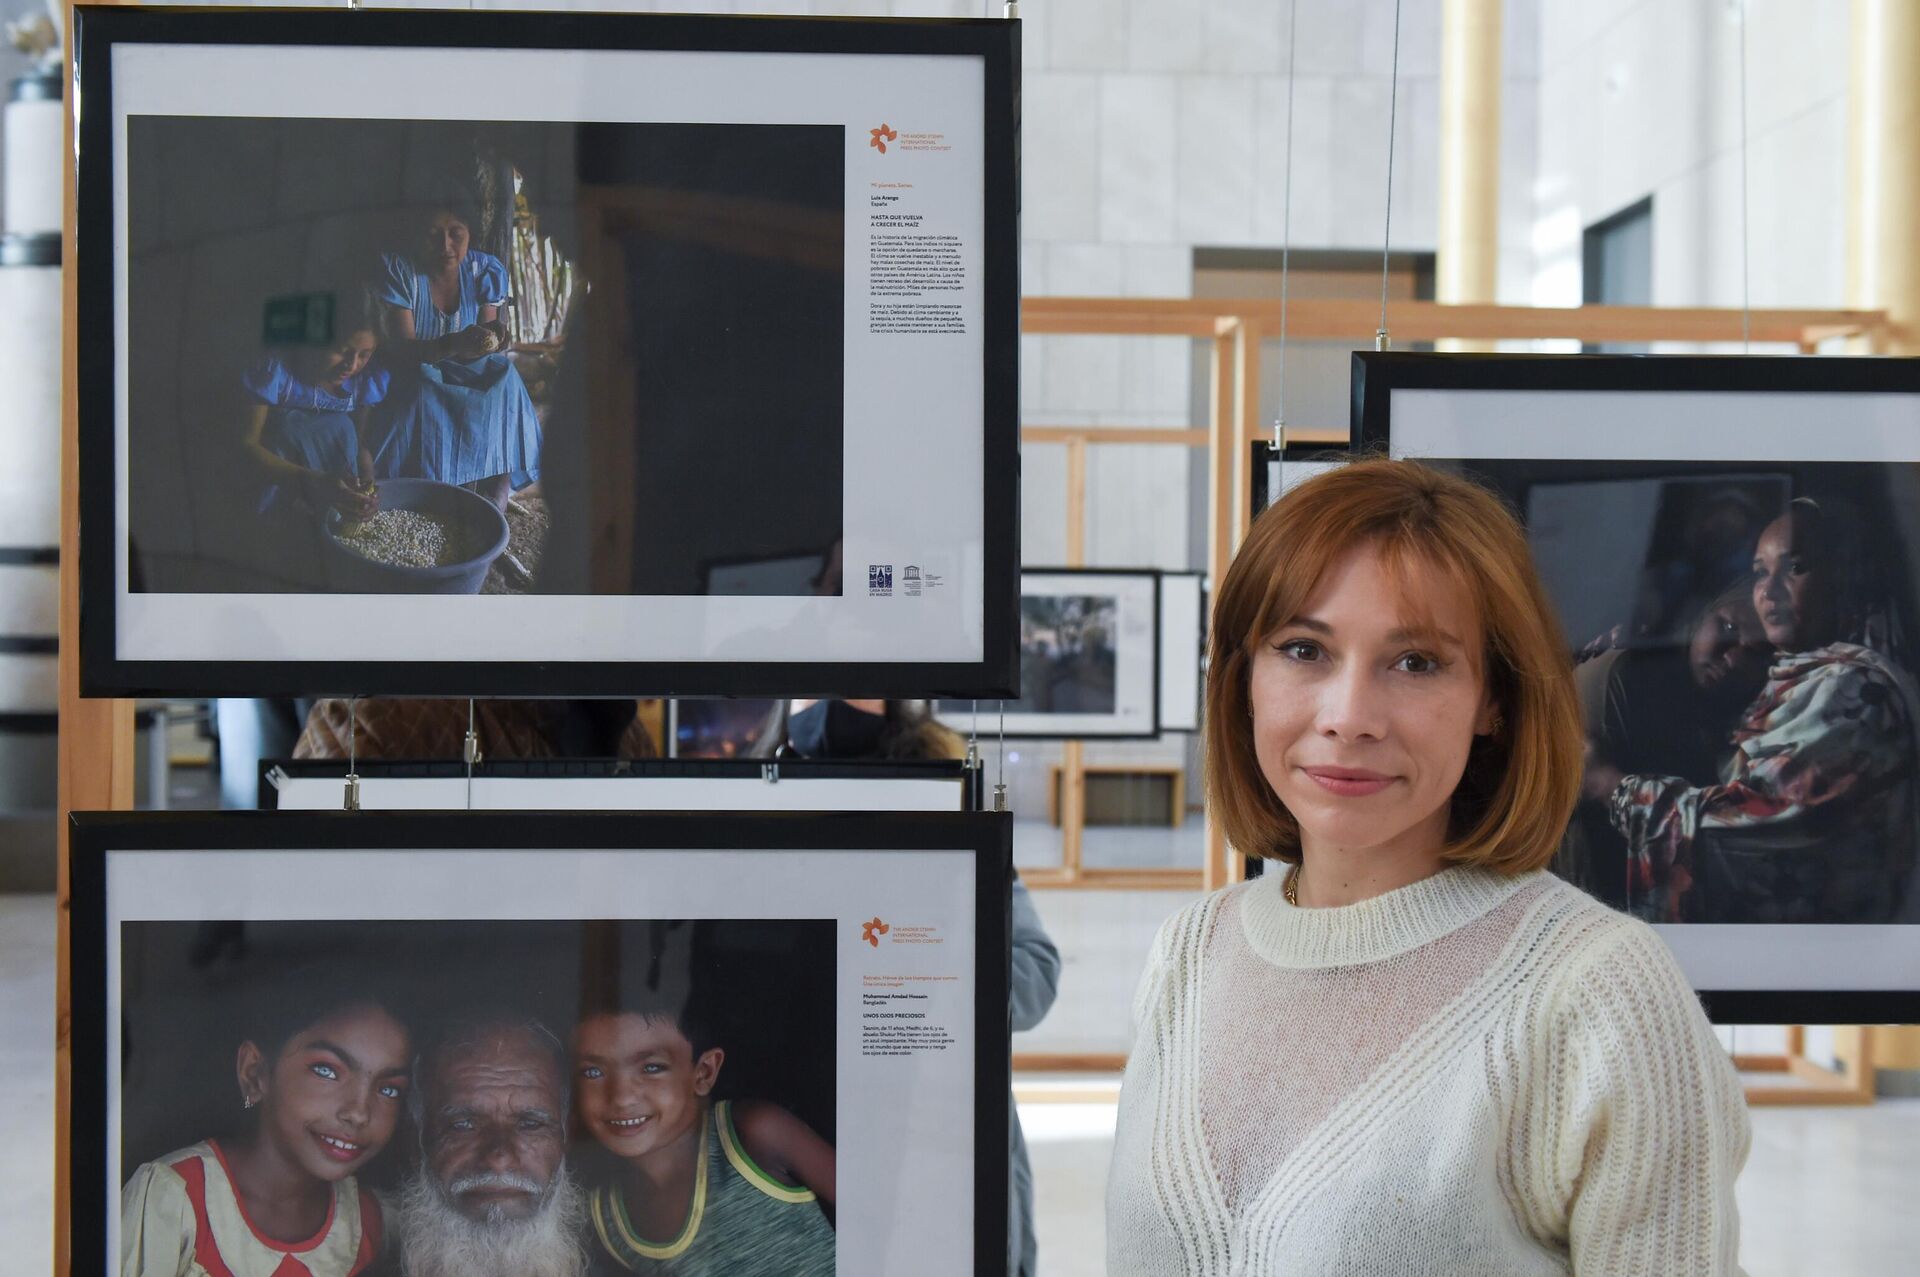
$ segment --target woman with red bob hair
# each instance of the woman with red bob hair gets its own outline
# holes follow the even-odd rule
[[[1750,1141],[1738,1079],[1676,962],[1653,930],[1546,873],[1579,792],[1584,742],[1569,653],[1516,519],[1497,498],[1464,478],[1416,463],[1374,457],[1328,472],[1295,488],[1259,519],[1217,591],[1206,699],[1207,794],[1234,848],[1267,862],[1268,873],[1200,900],[1161,927],[1139,989],[1107,1198],[1109,1274],[1604,1274],[1619,1277],[1738,1273],[1734,1183]]]

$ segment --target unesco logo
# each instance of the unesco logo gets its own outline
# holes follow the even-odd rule
[[[869,565],[869,593],[874,596],[891,596],[893,581],[893,572],[892,565]]]

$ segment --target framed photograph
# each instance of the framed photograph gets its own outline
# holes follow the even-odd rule
[[[904,1271],[972,1277],[1004,1272],[1007,1217],[1009,835],[1007,817],[989,815],[361,814],[77,815],[73,830],[71,1200],[77,1271],[143,1273],[154,1255],[197,1254],[212,1270],[252,1268],[286,1236],[315,1272],[459,1254],[477,1238],[518,1246],[527,1272],[576,1247],[610,1270],[668,1257],[695,1271],[736,1271],[742,1254],[777,1237],[784,1271],[817,1275]],[[277,1167],[273,1201],[256,1197],[259,1165]]]
[[[1159,650],[1159,731],[1198,731],[1201,718],[1207,618],[1207,592],[1204,572],[1161,572],[1159,579],[1160,599]]]
[[[1020,696],[1005,703],[1005,735],[1010,738],[1069,739],[1146,739],[1159,732],[1159,573],[1153,570],[1080,568],[1076,569],[1025,569],[1021,575],[1020,624]],[[956,730],[966,731],[974,709],[972,701],[937,700],[934,715]],[[999,733],[999,705],[981,704],[981,734]]]
[[[84,693],[91,695],[1005,695],[1017,686],[1017,23],[576,13],[83,8],[77,12],[78,250]]]
[[[1252,487],[1250,510],[1252,517],[1259,517],[1275,499],[1299,483],[1350,460],[1350,453],[1323,445],[1289,445],[1282,456],[1267,440],[1252,443],[1251,481]]]
[[[1915,688],[1920,599],[1920,368],[1911,361],[1843,358],[1359,355],[1354,360],[1355,443],[1465,473],[1496,491],[1521,515],[1574,660],[1590,748],[1583,795],[1555,868],[1564,877],[1656,926],[1721,1022],[1913,1022],[1920,1014],[1920,697]]]
[[[758,760],[700,759],[674,760],[540,760],[482,763],[474,768],[470,786],[463,762],[358,762],[361,805],[364,810],[839,811],[908,811],[951,812],[978,810],[981,772],[958,761],[846,762],[805,759]],[[271,760],[262,762],[260,808],[285,811],[341,811],[347,764],[337,760]]]

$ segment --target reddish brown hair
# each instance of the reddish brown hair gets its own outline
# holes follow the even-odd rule
[[[1443,573],[1465,588],[1481,633],[1480,670],[1503,721],[1491,737],[1477,737],[1454,797],[1444,858],[1513,874],[1546,866],[1555,852],[1577,799],[1585,739],[1569,652],[1517,519],[1494,494],[1463,477],[1412,461],[1361,458],[1302,483],[1257,519],[1217,591],[1211,630],[1206,699],[1206,787],[1210,805],[1233,847],[1251,856],[1299,860],[1299,827],[1264,776],[1255,755],[1249,680],[1255,646],[1301,613],[1333,563],[1365,543],[1377,547],[1391,573],[1403,580],[1422,573]]]

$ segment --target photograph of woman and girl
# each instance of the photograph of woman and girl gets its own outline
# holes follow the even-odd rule
[[[1589,741],[1585,788],[1556,868],[1602,899],[1656,923],[1920,923],[1920,697],[1912,674],[1920,479],[1910,467],[1857,463],[1760,464],[1476,461],[1461,467],[1503,492],[1522,516],[1574,652]]]
[[[711,564],[763,560],[800,544],[830,546],[841,538],[843,130],[801,127],[139,117],[129,119],[127,430],[131,588],[153,592],[709,593]],[[730,592],[814,593],[811,584],[755,576]]]
[[[587,1273],[830,1275],[835,1271],[834,1034],[835,927],[831,921],[127,923],[122,928],[123,1001],[121,1275],[275,1277],[371,1274],[582,1277]]]

